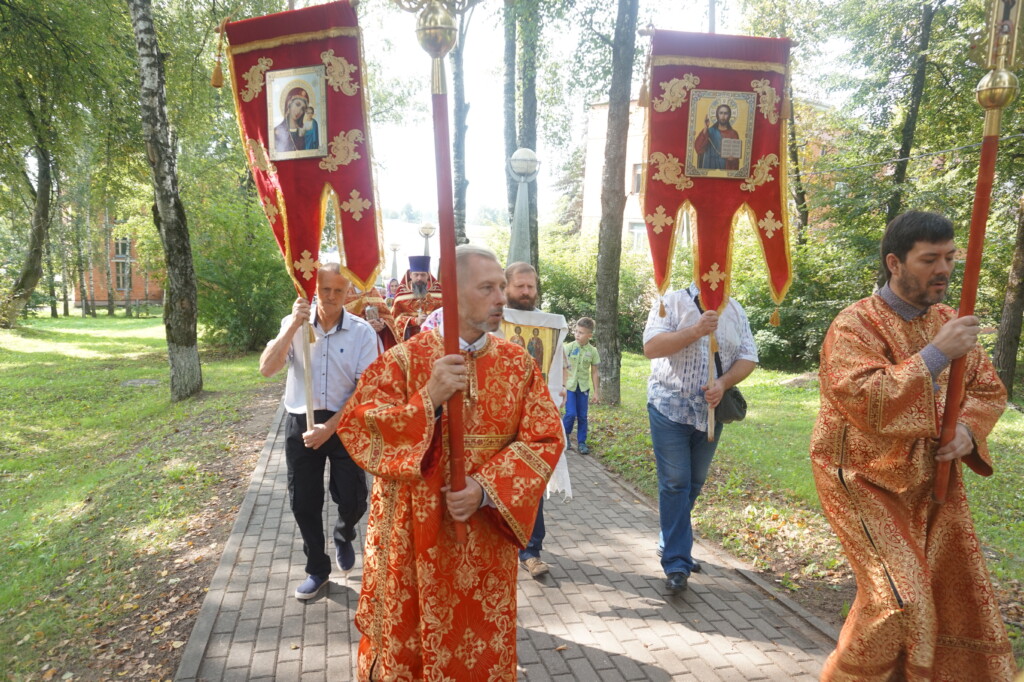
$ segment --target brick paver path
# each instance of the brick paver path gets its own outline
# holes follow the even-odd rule
[[[737,560],[699,544],[695,552],[706,568],[690,578],[688,592],[668,598],[661,587],[665,579],[654,551],[658,530],[657,512],[606,472],[594,459],[571,453],[569,463],[575,497],[567,502],[553,498],[544,506],[548,529],[544,558],[553,567],[549,576],[537,582],[520,569],[518,653],[522,680],[548,680],[814,680],[834,642],[835,632],[767,585]],[[361,555],[348,579],[334,574],[327,596],[305,604],[293,598],[294,587],[304,578],[302,545],[287,505],[283,419],[278,411],[244,501],[179,666],[177,680],[352,680],[359,635],[352,620],[358,597]]]

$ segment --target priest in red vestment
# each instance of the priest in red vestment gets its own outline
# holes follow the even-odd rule
[[[407,339],[420,331],[420,326],[428,315],[442,305],[442,291],[439,281],[429,272],[430,256],[410,256],[410,269],[403,278],[395,295],[391,311],[394,319],[399,341]]]
[[[351,289],[349,299],[345,305],[346,310],[370,323],[378,335],[381,345],[381,350],[385,351],[396,345],[400,336],[395,325],[395,321],[379,290],[375,286],[371,286],[367,291],[359,292],[354,285]]]
[[[891,221],[882,240],[881,290],[843,310],[832,323],[823,344],[820,367],[821,407],[810,445],[813,471],[822,507],[841,542],[856,576],[857,594],[834,651],[825,664],[821,680],[877,680],[1010,681],[1014,675],[1014,660],[981,548],[975,534],[963,482],[963,464],[984,477],[993,473],[986,439],[1004,409],[1006,394],[984,349],[977,343],[978,319],[972,316],[957,319],[955,310],[943,304],[956,254],[952,222],[937,213],[908,212]],[[958,410],[957,436],[945,446],[937,446],[951,359],[966,356],[965,400]],[[946,504],[931,502],[938,460],[954,462]]]
[[[505,276],[492,251],[467,244],[456,249],[461,354],[445,356],[440,329],[425,332],[389,350],[363,373],[337,431],[355,462],[374,475],[361,592],[355,622],[363,636],[358,659],[358,680],[516,680],[516,588],[517,550],[529,541],[539,501],[565,443],[558,414],[536,364],[523,348],[492,335],[502,322]],[[456,493],[449,489],[448,419],[444,403],[457,389],[464,392],[466,488]],[[467,522],[467,543],[456,542],[453,520]]]

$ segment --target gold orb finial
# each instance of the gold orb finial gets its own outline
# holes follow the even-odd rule
[[[416,31],[419,42],[425,51],[434,59],[441,59],[451,50],[455,43],[457,34],[457,29],[452,14],[437,0],[428,2],[418,17]]]
[[[997,109],[1002,109],[1009,105],[1015,98],[1019,89],[1017,76],[1010,71],[1002,68],[996,68],[987,73],[981,80],[976,88],[976,97],[979,104],[986,110]]]

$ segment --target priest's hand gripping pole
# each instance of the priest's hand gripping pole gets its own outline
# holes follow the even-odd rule
[[[1017,31],[1021,10],[1021,0],[992,0],[988,41],[989,52],[987,65],[990,70],[979,83],[976,89],[977,102],[985,109],[983,138],[959,309],[959,317],[973,315],[977,294],[985,232],[988,218],[999,140],[1002,110],[1012,102],[1018,91],[1018,79],[1008,68],[1016,61]],[[956,359],[952,362],[940,437],[940,447],[952,441],[955,436],[958,418],[965,393],[964,381],[966,356]],[[947,494],[952,461],[938,462],[933,495],[936,503],[944,503]]]
[[[445,355],[460,354],[455,249],[455,232],[446,81],[443,59],[455,44],[456,29],[453,17],[441,3],[435,0],[427,3],[418,17],[416,33],[420,44],[432,58],[432,103],[434,126],[440,248],[439,272],[443,288],[443,323]],[[465,489],[464,429],[463,420],[463,391],[457,391],[447,400],[450,462],[450,488],[454,491]],[[455,525],[456,538],[461,543],[466,542],[466,525],[457,521]]]

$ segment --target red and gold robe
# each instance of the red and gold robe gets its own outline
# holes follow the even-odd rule
[[[428,273],[428,285],[426,297],[422,299],[416,298],[412,290],[409,271],[403,278],[396,293],[391,310],[394,320],[399,342],[409,338],[420,331],[418,320],[420,315],[426,316],[442,305],[442,290],[439,282],[432,274]]]
[[[389,308],[375,286],[364,292],[357,292],[353,286],[349,295],[349,299],[345,304],[345,309],[354,314],[366,320],[366,306],[372,306],[376,308],[378,320],[382,322],[384,326],[378,333],[382,346],[385,351],[396,345],[400,337],[395,326],[395,321]]]
[[[493,506],[483,506],[467,521],[467,543],[458,545],[441,489],[449,480],[447,433],[447,412],[438,419],[426,388],[434,362],[444,354],[442,337],[436,330],[419,335],[385,353],[365,371],[341,418],[338,433],[354,461],[374,476],[356,625],[363,635],[358,660],[359,680],[393,680],[516,680],[516,594],[517,548],[529,541],[541,496],[565,443],[559,416],[535,363],[521,347],[489,335],[483,349],[465,354],[470,380],[464,399],[466,472],[482,486]]]
[[[1010,680],[1016,666],[968,507],[960,461],[954,462],[946,504],[932,504],[936,450],[950,369],[939,374],[937,390],[920,352],[956,312],[946,305],[933,305],[921,316],[907,322],[877,295],[859,301],[839,314],[824,340],[820,367],[821,407],[810,445],[813,473],[824,512],[840,539],[856,576],[857,594],[835,650],[826,662],[821,680]],[[977,447],[962,462],[983,476],[993,473],[985,440],[1005,407],[1005,391],[983,349],[977,345],[966,357],[966,395],[957,420],[970,428]]]

